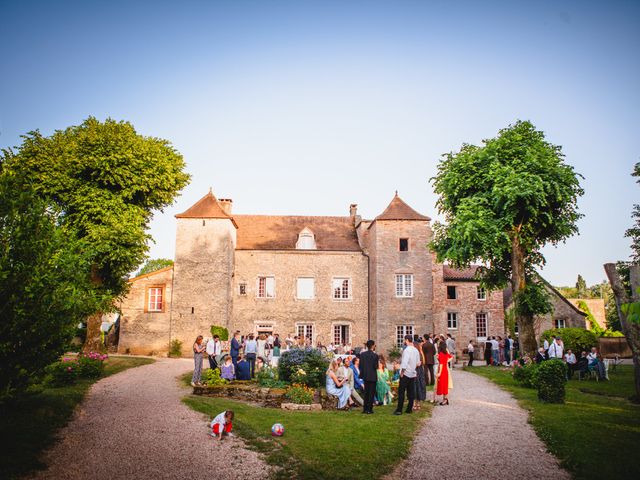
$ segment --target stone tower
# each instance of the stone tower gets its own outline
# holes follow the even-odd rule
[[[431,239],[430,218],[420,214],[407,205],[396,193],[386,210],[371,222],[362,222],[359,227],[359,236],[366,239],[367,252],[370,260],[369,287],[371,334],[378,345],[378,352],[387,352],[397,341],[400,336],[409,333],[421,335],[431,331],[433,323],[433,313],[432,256],[427,247]]]
[[[237,225],[231,214],[232,200],[217,200],[211,191],[186,211],[177,215],[176,251],[175,255],[171,325],[171,339],[177,338],[183,342],[183,352],[190,352],[191,346],[197,335],[210,336],[210,325],[230,326],[232,303],[232,282],[234,267]]]

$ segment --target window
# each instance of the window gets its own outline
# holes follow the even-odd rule
[[[395,276],[396,280],[396,297],[413,297],[413,274],[398,274]]]
[[[414,336],[414,325],[398,325],[396,328],[396,347],[401,348],[404,343],[404,339],[405,335],[409,335]]]
[[[457,329],[458,327],[458,320],[457,313],[455,312],[448,312],[447,317],[447,328],[450,329]]]
[[[164,312],[164,304],[163,300],[164,294],[164,286],[154,286],[147,289],[147,293],[146,312]]]
[[[307,278],[301,277],[297,279],[297,299],[313,299],[315,295],[315,278]]]
[[[477,300],[486,300],[487,296],[487,293],[485,289],[479,286],[477,288]]]
[[[297,324],[296,330],[297,332],[297,336],[300,337],[306,338],[310,338],[313,343],[313,338],[314,331],[313,324]]]
[[[314,250],[317,248],[314,235],[312,231],[305,227],[298,235],[298,240],[296,244],[296,248],[306,250]]]
[[[554,319],[554,328],[566,328],[566,320],[563,318],[557,318],[559,319]]]
[[[399,241],[399,250],[402,251],[408,251],[409,249],[409,239],[407,238],[400,238]]]
[[[240,283],[239,286],[238,294],[242,296],[246,296],[247,294],[247,284],[245,283]]]
[[[351,299],[351,282],[349,278],[333,278],[332,283],[333,295],[333,299],[342,300]]]
[[[447,286],[447,299],[457,299],[457,290],[456,286]]]
[[[269,335],[273,333],[274,328],[272,324],[260,324],[256,325],[256,333],[257,335],[264,334],[268,336]]]
[[[333,329],[334,333],[333,338],[334,344],[350,344],[350,329],[349,325],[334,325]]]
[[[476,336],[480,338],[487,338],[487,313],[476,313]]]
[[[275,298],[275,277],[258,277],[257,297],[262,298]]]

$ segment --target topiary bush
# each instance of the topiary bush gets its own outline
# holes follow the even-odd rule
[[[218,335],[221,341],[228,341],[229,337],[229,332],[227,328],[213,325],[210,330],[211,332],[212,337],[216,335]]]
[[[565,385],[567,381],[567,369],[565,363],[560,360],[554,359],[548,361],[542,362],[539,367],[537,372],[538,394],[538,398],[544,402],[551,403],[564,403],[565,395]]]
[[[523,387],[530,388],[538,388],[538,372],[540,365],[534,363],[522,365],[517,362],[514,367],[513,373],[513,377],[516,382],[520,383]]]
[[[313,387],[318,387],[324,384],[325,380],[325,374],[330,360],[319,350],[311,348],[295,348],[290,350],[283,352],[278,363],[278,368],[279,380],[287,382],[291,382],[293,377],[298,381],[302,382],[306,385]],[[299,375],[298,370],[303,370],[306,375]]]
[[[550,342],[553,335],[561,338],[564,344],[565,350],[571,349],[578,358],[581,351],[589,351],[594,346],[598,346],[598,341],[597,336],[593,332],[580,328],[562,328],[560,329],[552,329],[544,331],[541,336],[541,339],[546,339]]]

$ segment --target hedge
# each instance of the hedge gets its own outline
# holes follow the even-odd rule
[[[549,403],[564,403],[565,395],[565,385],[567,381],[567,368],[564,362],[560,360],[552,359],[541,363],[536,374],[538,386],[538,398],[543,401]]]
[[[591,347],[598,345],[598,340],[596,334],[588,330],[580,328],[562,328],[560,329],[552,329],[544,331],[541,336],[541,340],[547,339],[550,343],[552,336],[560,337],[564,344],[565,353],[570,348],[578,358],[581,351],[590,351]]]

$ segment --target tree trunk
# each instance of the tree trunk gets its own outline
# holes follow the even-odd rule
[[[106,350],[105,345],[102,343],[101,338],[102,312],[98,312],[90,316],[87,320],[87,329],[85,342],[83,347],[83,351],[88,352],[92,351],[97,352],[102,352]],[[91,272],[91,279],[94,284],[98,285],[102,285],[102,279],[100,276],[96,265],[93,265]]]
[[[524,261],[524,253],[520,244],[518,235],[515,232],[512,242],[512,254],[511,258],[512,270],[511,284],[513,293],[516,320],[518,327],[518,334],[521,352],[524,355],[534,356],[537,348],[537,343],[535,335],[534,320],[531,315],[525,315],[518,312],[518,297],[526,289],[526,279]]]
[[[607,263],[604,267],[614,294],[618,315],[620,320],[623,333],[632,352],[634,367],[634,373],[636,394],[633,401],[640,404],[640,323],[629,321],[620,306],[633,302],[640,302],[640,294],[637,292],[640,287],[640,265],[633,265],[630,267],[631,299],[624,286],[614,263]]]

